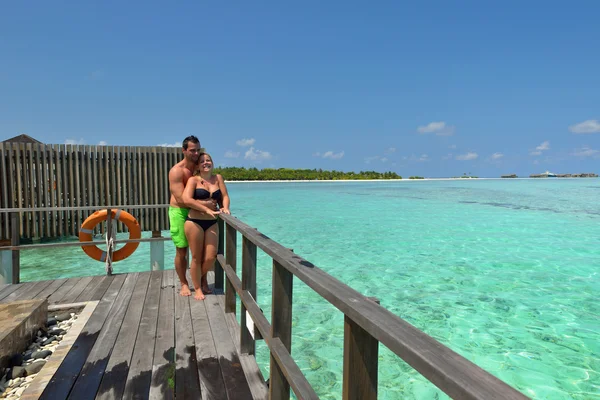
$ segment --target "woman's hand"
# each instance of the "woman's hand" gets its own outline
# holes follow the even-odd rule
[[[210,209],[206,211],[207,214],[215,218],[217,218],[218,215],[222,213],[220,212],[222,211],[218,210],[217,211],[211,210]]]
[[[230,215],[231,214],[229,209],[227,208],[221,208],[221,211],[222,213]]]

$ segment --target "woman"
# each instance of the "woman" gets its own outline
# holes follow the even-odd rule
[[[221,175],[214,175],[212,157],[206,153],[201,153],[197,168],[193,176],[188,180],[182,197],[185,204],[189,207],[199,207],[202,211],[191,208],[185,223],[184,228],[191,253],[190,272],[195,292],[194,299],[203,300],[206,294],[210,293],[206,277],[207,272],[211,269],[216,259],[218,247],[219,230],[217,220],[220,213],[230,214],[229,208],[230,201],[225,183]],[[219,205],[220,210],[214,211],[204,206],[199,206],[195,200],[205,200],[214,199]]]

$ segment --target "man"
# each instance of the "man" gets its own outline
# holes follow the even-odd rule
[[[187,255],[188,253],[188,244],[184,229],[184,224],[188,214],[189,209],[183,201],[182,197],[186,183],[195,171],[200,154],[204,150],[201,149],[199,139],[194,136],[189,136],[184,139],[182,144],[183,160],[174,165],[169,172],[170,199],[169,214],[170,230],[172,239],[176,248],[175,263],[175,268],[181,284],[181,289],[180,294],[183,296],[190,296],[191,292],[186,277],[186,272],[188,265]],[[210,199],[204,201],[196,200],[211,209],[216,211],[216,204],[214,200]]]

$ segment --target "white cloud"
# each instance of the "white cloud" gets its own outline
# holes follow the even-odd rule
[[[105,146],[109,144],[105,141],[100,141],[98,144],[98,145],[103,146]]]
[[[171,144],[167,143],[157,144],[157,146],[164,147],[182,147],[182,143],[180,142],[176,142]]]
[[[388,154],[396,152],[397,149],[395,147],[391,147],[387,149],[383,152],[386,154]]]
[[[447,160],[452,159],[453,155],[452,153],[448,153],[447,155],[442,157],[442,160]]]
[[[540,150],[541,151],[545,150],[549,150],[550,146],[549,145],[549,141],[544,141],[543,143],[536,147],[536,150]]]
[[[256,149],[253,148],[255,147],[249,147],[251,148],[246,151],[244,158],[247,160],[251,160],[260,162],[266,160],[268,160],[272,158],[272,156],[269,152]]]
[[[456,149],[457,147],[457,145],[455,144],[451,145],[448,147],[451,149]]]
[[[593,149],[587,146],[583,146],[582,148],[576,150],[571,154],[577,157],[587,157],[596,156],[600,155],[600,151],[598,150]]]
[[[478,154],[473,152],[466,152],[468,153],[456,156],[456,159],[459,160],[464,161],[477,159],[478,158]]]
[[[600,133],[600,122],[597,120],[586,120],[586,121],[570,126],[569,129],[572,133],[579,134]]]
[[[413,154],[409,157],[403,156],[402,158],[403,160],[407,160],[413,162],[423,162],[430,161],[430,159],[428,155],[426,154],[422,154],[421,156],[417,156]]]
[[[317,153],[313,153],[313,157],[321,157],[321,153],[319,152],[315,152]]]
[[[530,155],[537,156],[541,155],[542,153],[542,151],[548,150],[550,149],[550,145],[549,141],[545,141],[538,146],[534,150],[530,152]]]
[[[239,152],[227,151],[226,150],[224,157],[227,158],[237,158],[241,155],[240,154]]]
[[[333,159],[331,160],[339,159],[343,158],[344,154],[344,151],[338,152],[340,153],[335,153],[332,151],[327,151],[321,156],[324,158]]]
[[[388,158],[383,156],[376,155],[376,156],[367,157],[363,160],[365,160],[365,163],[369,164],[374,161],[379,161],[383,163],[387,162],[388,160]]]
[[[417,127],[417,131],[422,134],[434,133],[439,136],[450,136],[454,134],[455,128],[454,126],[446,126],[446,122],[440,121],[442,122],[432,122],[427,125]]]
[[[65,144],[70,145],[78,145],[85,144],[85,142],[83,138],[79,138],[81,139],[78,141],[74,139],[69,139],[65,140]]]
[[[497,160],[503,157],[504,155],[501,153],[497,152],[493,154],[492,154],[491,158],[494,160]]]
[[[247,139],[246,138],[236,141],[236,144],[243,147],[253,146],[255,142],[255,139],[253,138]]]

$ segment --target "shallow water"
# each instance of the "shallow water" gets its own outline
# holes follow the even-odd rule
[[[376,296],[386,308],[534,399],[583,399],[599,397],[600,386],[600,280],[600,179],[543,180],[496,180],[380,182],[230,183],[234,215],[367,296]],[[293,356],[323,399],[341,399],[343,315],[296,279],[294,290]],[[80,248],[22,252],[22,280],[36,280],[104,273],[104,264],[90,260]],[[426,399],[447,397],[389,351],[380,346],[379,391],[381,399]],[[259,251],[258,268],[258,303],[270,318],[271,259]],[[113,266],[117,272],[149,270],[149,244],[142,244],[133,256]],[[258,359],[266,375],[269,355],[263,342],[257,342]],[[175,251],[168,241],[164,257],[169,264]]]

